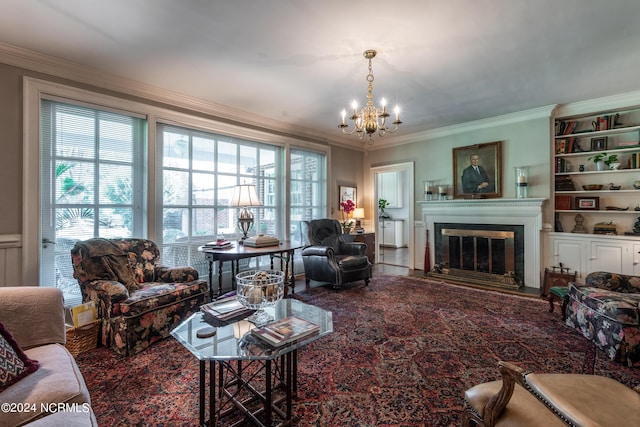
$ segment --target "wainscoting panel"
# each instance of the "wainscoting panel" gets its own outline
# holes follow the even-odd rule
[[[17,286],[22,285],[21,281],[22,263],[22,244],[21,235],[0,235],[0,287],[11,286]]]

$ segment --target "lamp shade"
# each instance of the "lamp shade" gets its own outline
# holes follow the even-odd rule
[[[364,208],[355,208],[352,215],[354,219],[361,219],[365,218],[364,212]]]
[[[257,194],[255,185],[251,184],[240,184],[235,187],[229,206],[233,206],[235,207],[240,206],[244,207],[257,206],[263,206]]]

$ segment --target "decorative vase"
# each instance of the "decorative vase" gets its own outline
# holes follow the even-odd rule
[[[528,170],[528,166],[523,166],[519,167],[515,167],[516,187],[516,198],[528,198],[528,177],[529,173]]]
[[[596,169],[598,171],[603,171],[607,169],[607,167],[604,161],[599,161],[595,163]]]
[[[352,227],[350,226],[343,226],[343,234],[349,234],[351,233]]]

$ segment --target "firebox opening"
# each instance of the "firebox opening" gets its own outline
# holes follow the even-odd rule
[[[524,227],[519,225],[467,224],[435,223],[435,248],[436,274],[443,274],[451,276],[458,276],[482,284],[520,288],[523,284],[524,272]]]

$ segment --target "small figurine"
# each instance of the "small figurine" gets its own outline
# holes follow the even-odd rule
[[[584,226],[584,219],[583,215],[579,214],[577,214],[575,218],[575,225],[572,231],[572,233],[587,233],[586,229]]]
[[[610,190],[619,190],[621,189],[621,185],[615,185],[614,183],[610,183],[609,186]]]

